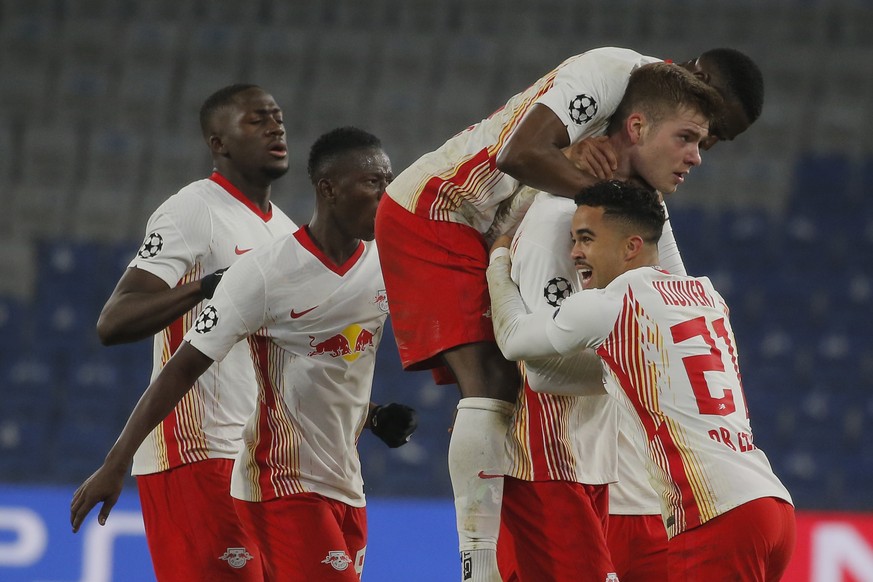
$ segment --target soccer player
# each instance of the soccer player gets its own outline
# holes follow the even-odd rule
[[[787,566],[795,541],[795,521],[790,495],[772,471],[764,453],[754,445],[740,377],[737,346],[730,325],[727,306],[708,279],[672,275],[659,268],[658,243],[666,218],[657,192],[614,180],[585,189],[576,197],[577,209],[572,219],[573,258],[583,289],[564,300],[560,308],[528,312],[511,277],[506,236],[494,245],[488,275],[497,340],[504,354],[512,359],[570,356],[592,348],[601,360],[606,391],[631,415],[633,431],[628,434],[638,454],[646,457],[651,482],[656,486],[668,538],[668,581],[715,580],[778,581]]]
[[[201,312],[204,300],[212,297],[223,270],[249,251],[296,229],[294,223],[270,201],[271,183],[288,172],[283,112],[269,93],[254,85],[238,84],[221,88],[205,100],[199,113],[202,132],[215,166],[211,176],[188,185],[164,202],[148,220],[145,240],[104,307],[96,327],[103,344],[131,342],[154,335],[153,378],[179,347],[184,335]],[[133,460],[149,548],[157,577],[160,582],[208,578],[218,580],[262,580],[260,555],[251,538],[242,528],[229,495],[232,463],[241,446],[242,425],[255,407],[255,376],[246,344],[233,347],[224,360],[199,378],[193,388],[144,440]],[[252,558],[237,568],[221,556],[240,547]]]
[[[499,564],[505,580],[580,580],[579,564],[596,564],[602,555],[602,531],[606,521],[607,496],[610,514],[627,513],[640,517],[609,518],[609,550],[619,579],[640,570],[639,580],[660,579],[650,568],[651,556],[660,546],[666,551],[666,533],[661,525],[657,499],[642,475],[642,492],[628,469],[636,454],[619,449],[616,456],[618,410],[602,390],[598,363],[593,353],[587,370],[574,369],[570,382],[581,382],[577,374],[586,374],[592,390],[584,398],[535,393],[530,384],[566,382],[548,369],[532,363],[524,367],[525,386],[519,397],[508,441],[509,460],[498,546]],[[696,148],[711,148],[716,141],[697,124],[665,126],[664,121],[674,122],[694,108],[687,75],[672,75],[664,65],[647,65],[633,71],[629,77],[611,77],[599,70],[592,70],[592,93],[599,99],[603,86],[627,87],[609,126],[610,137],[587,139],[575,145],[574,160],[599,176],[611,176],[620,156],[623,178],[633,175],[669,194],[699,160]],[[570,200],[539,192],[521,223],[512,244],[512,275],[528,308],[555,306],[579,287],[570,257],[569,230],[575,204]],[[762,104],[762,84],[757,66],[746,56],[730,49],[717,49],[681,66],[719,90],[728,105],[727,111],[744,111],[745,115],[716,118],[725,135],[739,135],[758,117]],[[669,271],[685,274],[668,221],[659,244],[662,258]],[[643,115],[642,139],[628,139],[636,130],[626,124],[630,114]],[[627,537],[638,527],[648,528],[652,538]],[[678,155],[684,146],[694,147],[691,159]],[[604,566],[585,570],[593,581]],[[566,529],[585,533],[579,536],[565,536]],[[619,482],[606,487],[620,473]],[[512,548],[524,550],[517,557]]]
[[[636,66],[660,60],[625,49],[608,48],[573,56],[482,121],[455,135],[434,152],[426,154],[401,173],[388,189],[377,216],[376,240],[380,243],[387,289],[390,295],[393,325],[404,369],[433,369],[438,383],[457,383],[461,394],[450,443],[448,462],[454,495],[464,580],[491,582],[499,580],[496,549],[504,474],[507,468],[505,441],[519,388],[518,369],[506,361],[495,346],[485,274],[488,243],[501,233],[513,231],[531,198],[519,195],[521,184],[568,198],[597,179],[576,167],[562,152],[562,148],[603,131],[623,94],[627,76]],[[725,124],[712,127],[711,139],[733,139]],[[741,109],[726,110],[724,119],[745,118],[746,112]],[[703,77],[714,73],[698,69],[703,57],[688,65]]]
[[[557,396],[533,393],[531,386],[550,384],[549,389],[556,390],[561,382],[582,383],[575,375],[564,380],[549,367],[552,362],[532,362],[523,366],[525,383],[509,440],[511,465],[505,485],[498,553],[502,573],[505,580],[584,581],[601,582],[615,572],[607,545],[608,483],[616,480],[617,409],[603,391],[598,360],[592,353],[586,366],[572,373],[585,375],[592,387],[585,396]],[[707,138],[710,121],[721,112],[722,102],[718,92],[681,67],[665,63],[651,63],[632,71],[624,96],[610,124],[607,144],[616,158],[618,175],[639,180],[667,194],[675,190],[682,177],[700,163],[699,144]],[[570,200],[540,192],[519,226],[513,242],[513,277],[527,308],[555,308],[579,285],[569,257],[569,228],[575,204]]]
[[[72,522],[75,530],[93,506],[103,500],[100,519],[103,523],[121,491],[122,478],[135,450],[153,427],[188,393],[197,379],[245,338],[255,364],[258,406],[245,425],[243,446],[234,464],[231,490],[239,516],[261,550],[266,580],[360,580],[366,549],[365,502],[356,442],[365,425],[393,447],[405,443],[417,423],[413,409],[397,404],[371,408],[369,401],[377,349],[389,311],[373,234],[377,204],[392,176],[390,163],[377,137],[356,128],[341,128],[321,136],[310,149],[309,170],[316,193],[316,207],[311,222],[294,233],[246,254],[226,272],[213,300],[205,306],[179,349],[145,392],[103,466],[77,490],[72,503]]]

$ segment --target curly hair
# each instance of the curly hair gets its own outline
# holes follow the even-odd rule
[[[658,243],[666,218],[664,209],[657,192],[621,180],[608,180],[599,182],[580,191],[575,198],[577,206],[587,206],[604,209],[604,217],[610,220],[617,220],[630,230],[638,233],[648,243]]]

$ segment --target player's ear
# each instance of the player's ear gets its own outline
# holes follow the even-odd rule
[[[625,123],[625,130],[631,144],[636,145],[641,140],[645,125],[646,125],[646,119],[644,114],[640,112],[636,112],[629,115]]]
[[[333,203],[336,197],[333,185],[329,178],[323,177],[317,181],[315,185],[317,196],[327,202]]]
[[[711,76],[709,72],[700,68],[692,72],[693,75],[701,81],[707,84],[710,84]]]
[[[624,257],[626,261],[636,258],[641,252],[645,243],[641,236],[637,235],[632,235],[627,238],[625,242],[625,250]]]
[[[215,134],[210,134],[207,140],[207,142],[211,152],[218,155],[223,155],[227,153],[227,151],[222,139],[219,135]]]

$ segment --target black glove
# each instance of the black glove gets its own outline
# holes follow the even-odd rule
[[[211,299],[223,275],[227,268],[223,268],[201,278],[201,291],[206,299]]]
[[[397,403],[377,406],[371,410],[370,423],[371,432],[381,439],[391,448],[396,448],[408,442],[418,423],[416,411],[410,407]]]

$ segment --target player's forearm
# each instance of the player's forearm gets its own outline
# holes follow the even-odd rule
[[[97,331],[101,341],[105,345],[128,343],[151,337],[167,327],[204,299],[199,281],[156,293],[132,291],[115,295],[104,306],[97,323]]]
[[[528,313],[517,287],[510,278],[510,262],[507,249],[501,249],[492,253],[491,263],[487,270],[487,276],[492,305],[492,318],[496,340],[502,352],[507,359],[516,361],[524,359],[559,355],[548,339],[545,326],[547,314],[543,312],[532,314]]]
[[[602,367],[600,359],[593,350],[584,350],[577,353],[559,357],[525,359],[525,364],[528,374],[528,384],[534,392],[560,395],[581,396],[601,395],[606,394],[602,379]]]
[[[577,168],[557,147],[549,146],[515,152],[507,148],[502,151],[497,161],[498,169],[516,179],[524,185],[556,195],[572,199],[582,189],[593,184],[597,181],[596,177]]]
[[[595,177],[580,170],[566,157],[562,149],[570,145],[570,138],[563,122],[550,108],[536,102],[527,112],[517,127],[498,153],[496,163],[499,170],[513,177],[528,186],[567,198],[573,198],[583,188],[592,184],[596,181]]]
[[[214,361],[185,342],[163,368],[161,372],[145,391],[132,412],[120,436],[108,454],[104,464],[115,467],[129,467],[136,451],[151,431],[166,418],[202,374]]]
[[[679,250],[668,215],[668,218],[663,227],[662,234],[658,244],[659,261],[662,268],[670,273],[678,275],[686,275],[687,273],[679,251]],[[662,203],[666,215],[667,209],[666,204]]]

